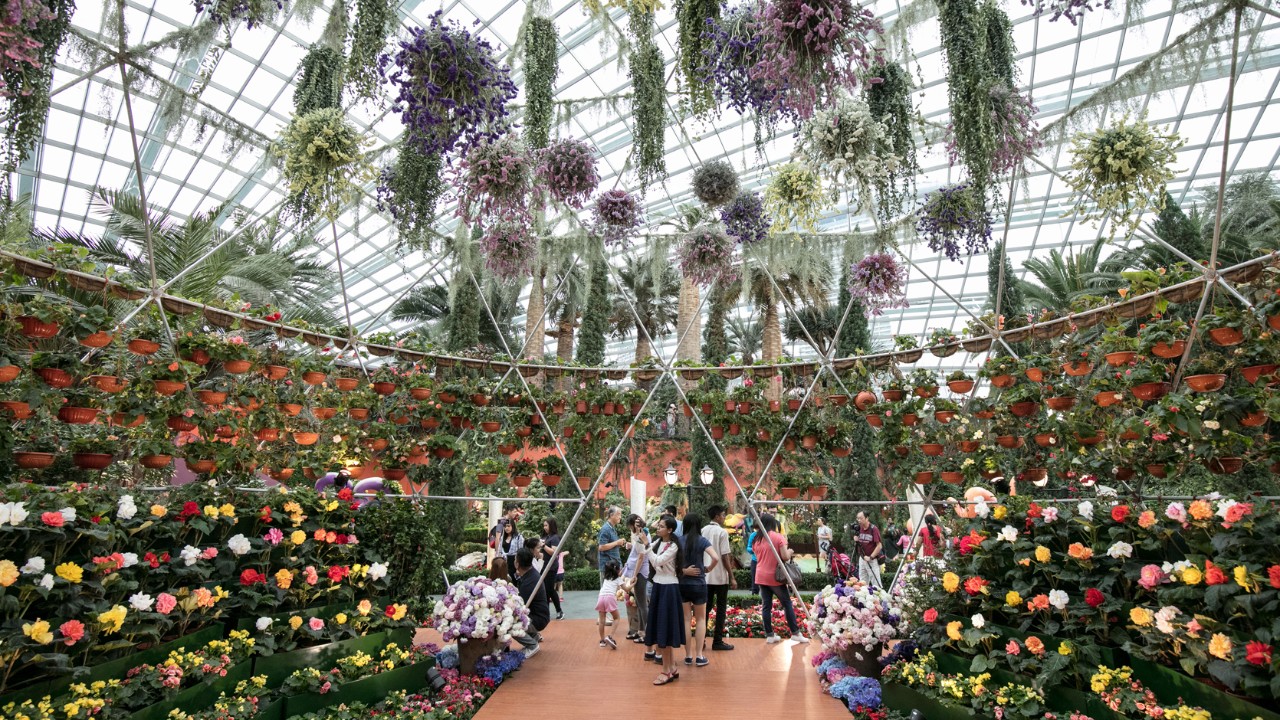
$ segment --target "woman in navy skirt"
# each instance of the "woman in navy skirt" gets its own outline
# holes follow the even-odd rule
[[[681,596],[676,570],[683,566],[681,549],[675,534],[677,523],[673,517],[665,517],[658,522],[657,531],[659,539],[655,542],[649,559],[654,572],[648,619],[644,641],[646,646],[658,646],[664,670],[654,681],[654,685],[664,685],[679,678],[674,650],[682,646],[688,631],[684,621]]]

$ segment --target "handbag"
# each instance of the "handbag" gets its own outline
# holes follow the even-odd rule
[[[799,586],[802,578],[802,572],[797,563],[793,559],[779,564],[775,570],[775,580],[781,585],[787,585],[789,581]]]

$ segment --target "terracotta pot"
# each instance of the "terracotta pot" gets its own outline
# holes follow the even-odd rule
[[[876,403],[876,397],[873,392],[865,391],[861,391],[854,397],[854,406],[860,411],[864,411],[872,405]]]
[[[1042,433],[1034,435],[1034,440],[1037,445],[1041,447],[1049,447],[1055,444],[1057,439],[1055,433]]]
[[[1194,391],[1203,393],[1216,392],[1224,387],[1226,379],[1226,375],[1222,374],[1203,374],[1185,377],[1185,381],[1190,388]]]
[[[869,425],[878,428],[883,427],[884,422],[882,417],[879,415],[868,415],[866,419]]]
[[[1022,479],[1031,482],[1036,482],[1044,480],[1047,476],[1047,468],[1040,467],[1026,468],[1021,475]]]
[[[205,366],[211,362],[211,357],[208,352],[202,349],[196,349],[190,353],[184,354],[183,359],[201,366]]]
[[[972,453],[979,449],[981,444],[980,441],[965,440],[959,442],[959,446],[962,453]]]
[[[189,432],[195,429],[196,425],[182,416],[172,416],[166,420],[166,426],[170,429],[176,432]]]
[[[801,400],[797,399],[789,399],[787,402],[788,411],[795,412],[799,410],[801,406]]]
[[[812,450],[817,446],[818,439],[815,435],[806,435],[801,438],[801,446],[806,450]]]
[[[937,392],[937,385],[933,386],[921,386],[915,387],[913,391],[916,396],[922,398],[932,398]]]
[[[420,424],[424,429],[433,430],[439,427],[440,422],[437,418],[429,417],[422,420]]]
[[[1035,413],[1039,408],[1039,404],[1032,401],[1025,401],[1014,403],[1009,406],[1010,413],[1018,417],[1026,417]]]
[[[289,480],[294,475],[295,471],[293,468],[283,468],[279,469],[267,470],[269,476],[278,482],[283,482]]]
[[[89,424],[94,422],[99,412],[98,409],[77,407],[65,405],[58,410],[57,416],[63,422],[69,424]]]
[[[70,373],[64,370],[56,368],[40,368],[35,371],[37,376],[40,377],[45,384],[52,388],[60,389],[69,387],[74,383],[74,379]]]
[[[532,480],[531,476],[523,475],[513,475],[511,479],[513,487],[518,487],[520,488],[527,487],[531,484]]]
[[[901,417],[904,425],[909,426],[913,426],[917,424],[919,420],[919,415],[912,413],[904,413]]]
[[[752,407],[752,402],[738,402],[736,409],[738,414],[750,414]]]
[[[1068,376],[1078,377],[1086,375],[1092,370],[1092,364],[1085,361],[1076,361],[1063,364],[1063,370]]]
[[[348,409],[348,416],[352,419],[359,421],[367,420],[370,414],[370,410],[367,408],[360,408],[356,407]]]
[[[485,485],[495,484],[498,478],[498,473],[478,473],[476,476],[478,483]]]
[[[1171,343],[1157,342],[1152,347],[1152,354],[1164,359],[1170,359],[1181,356],[1185,350],[1186,344],[1185,340],[1178,340]]]
[[[386,449],[390,442],[385,438],[367,438],[362,441],[362,445],[368,449],[375,452],[379,452]]]
[[[156,393],[162,396],[171,396],[185,389],[187,384],[181,382],[165,380],[155,380],[153,384]]]
[[[992,419],[996,413],[992,410],[983,410],[981,411],[976,411],[973,413],[975,418],[982,419]]]
[[[1115,470],[1115,476],[1116,480],[1123,482],[1132,478],[1137,473],[1133,468],[1123,467],[1117,467]]]
[[[313,417],[318,420],[323,421],[333,418],[337,412],[337,408],[327,407],[316,407],[311,410]]]
[[[49,467],[53,464],[56,458],[53,453],[39,452],[15,451],[13,455],[15,463],[20,469],[41,469]]]
[[[829,491],[829,485],[815,485],[809,489],[809,494],[812,499],[821,500],[825,498]]]
[[[741,434],[741,425],[737,423],[730,423],[728,427],[728,434],[732,436],[737,436]]]
[[[140,415],[127,416],[123,413],[113,413],[109,419],[110,424],[117,427],[134,428],[138,427],[147,419],[145,415]]]
[[[198,390],[196,394],[200,401],[204,404],[214,406],[222,405],[228,397],[228,393],[224,392],[207,390]]]
[[[1146,469],[1148,473],[1157,478],[1165,478],[1167,474],[1166,465],[1162,463],[1146,464]]]
[[[238,437],[237,431],[234,427],[224,425],[216,428],[215,431],[216,436],[220,438],[227,439]]]
[[[545,474],[540,476],[540,479],[543,485],[547,487],[552,487],[556,486],[561,482],[562,476],[560,475],[555,475]]]
[[[1266,424],[1268,419],[1266,413],[1259,410],[1248,413],[1240,420],[1240,424],[1249,427],[1258,427]]]
[[[1273,330],[1280,332],[1280,314],[1277,315],[1269,316],[1267,320],[1268,326]]]
[[[607,416],[611,416],[615,414],[616,411],[620,412],[618,404],[613,402],[606,402],[601,406],[602,414]]]
[[[1158,399],[1164,396],[1169,390],[1170,384],[1162,382],[1156,382],[1152,383],[1146,383],[1134,386],[1131,390],[1135,397],[1143,401],[1149,401]]]
[[[1117,367],[1131,363],[1136,356],[1136,352],[1130,351],[1107,353],[1104,357],[1108,365],[1112,367]]]
[[[1006,449],[1014,449],[1022,447],[1025,443],[1025,439],[1019,436],[1005,435],[1007,436],[999,436],[996,438],[997,444]]]
[[[1075,437],[1078,442],[1083,445],[1090,446],[1096,445],[1104,441],[1106,436],[1105,432],[1097,431],[1094,435],[1088,436],[1084,436],[1079,433],[1075,433]]]
[[[410,389],[410,395],[413,399],[422,401],[423,400],[428,400],[432,394],[432,389],[427,387],[415,387]]]
[[[590,490],[593,482],[592,478],[584,476],[580,476],[576,478],[579,488],[585,492]]]
[[[354,377],[336,377],[334,383],[336,389],[343,392],[347,392],[355,390],[359,384],[359,379]]]
[[[388,381],[373,382],[372,387],[375,393],[382,396],[388,396],[392,394],[396,391],[396,384]]]
[[[160,346],[158,342],[143,338],[137,338],[130,340],[127,344],[127,349],[134,354],[146,356],[152,355],[159,351]]]
[[[721,440],[724,436],[724,428],[721,426],[711,426],[710,429],[712,439],[717,440]]]
[[[39,339],[44,339],[51,338],[57,335],[60,327],[56,322],[45,323],[33,316],[20,316],[18,319],[21,325],[21,334],[28,338]]]
[[[1114,391],[1101,391],[1094,396],[1094,402],[1100,407],[1108,407],[1118,403],[1124,398],[1121,393]]]
[[[15,419],[20,420],[28,419],[32,414],[29,403],[20,401],[0,401],[0,407],[13,415]]]
[[[251,368],[251,362],[247,360],[232,360],[223,362],[223,368],[227,373],[237,375],[247,373]]]
[[[453,404],[457,399],[455,394],[446,392],[440,392],[438,398],[444,404]],[[562,408],[558,412],[563,412]],[[563,404],[559,404],[561,408]]]
[[[693,415],[693,409],[690,405],[682,403],[682,412],[686,418],[691,418]]]
[[[909,453],[911,449],[904,445],[899,445],[894,447],[894,452],[900,457],[906,457]]]
[[[1007,388],[1013,386],[1017,380],[1013,375],[1005,374],[995,376],[990,379],[991,384],[998,388]]]
[[[279,439],[280,432],[278,428],[262,428],[254,432],[255,439],[262,442],[272,442]]]
[[[769,411],[773,413],[779,413],[781,410],[781,401],[769,401]]]
[[[845,405],[849,399],[847,394],[831,394],[827,399],[836,407],[841,407]]]
[[[446,459],[452,458],[455,453],[455,449],[442,447],[433,448],[433,453],[437,458]]]
[[[780,488],[781,496],[785,499],[795,499],[799,497],[800,493],[800,488]]]
[[[99,331],[78,339],[78,342],[83,346],[93,348],[103,348],[110,344],[114,338],[113,334],[106,331]]]
[[[897,389],[887,389],[882,392],[883,397],[885,401],[896,402],[901,401],[905,396],[905,391]]]
[[[89,470],[102,470],[109,466],[113,460],[113,455],[102,453],[74,453],[72,457],[73,464],[79,468]]]
[[[1077,398],[1070,396],[1055,397],[1047,398],[1045,402],[1049,409],[1057,411],[1066,411],[1071,409],[1077,404]]]
[[[208,474],[214,472],[217,468],[215,461],[211,460],[195,459],[188,459],[186,463],[189,469],[193,472],[200,474]]]
[[[314,445],[319,439],[319,433],[313,432],[293,432],[292,437],[295,443],[302,446],[307,446]]]
[[[1256,384],[1258,380],[1264,377],[1270,379],[1275,372],[1278,366],[1274,364],[1261,365],[1246,367],[1241,369],[1241,375],[1251,384]]]
[[[262,370],[263,374],[268,380],[275,381],[282,380],[288,376],[289,369],[285,366],[273,365],[267,365]]]
[[[317,371],[309,371],[302,374],[302,379],[304,383],[314,386],[322,384],[327,380],[327,376],[325,373]]]
[[[12,381],[18,377],[21,371],[21,367],[14,365],[8,365],[6,366],[0,367],[0,383],[7,383]]]
[[[940,473],[940,477],[943,482],[956,485],[962,484],[964,478],[962,472],[952,471],[944,471]]]
[[[1227,457],[1221,458],[1216,457],[1212,458],[1207,458],[1204,462],[1205,466],[1211,473],[1223,475],[1239,473],[1243,466],[1243,458],[1235,457]]]
[[[1125,431],[1119,434],[1118,438],[1123,441],[1136,441],[1142,439],[1142,435],[1137,432],[1129,430],[1131,431]]]
[[[795,451],[797,446],[794,440],[790,438],[785,438],[783,446],[786,451],[791,452]]]
[[[935,473],[932,471],[924,471],[915,473],[914,478],[914,482],[917,484],[930,484],[933,482]]]
[[[843,458],[848,457],[851,453],[851,448],[847,447],[837,447],[832,449],[832,455],[838,458]],[[750,448],[753,450],[755,448]]]
[[[103,392],[112,394],[121,392],[128,386],[128,381],[115,376],[95,375],[88,378],[97,388]]]
[[[139,463],[144,467],[150,469],[162,469],[171,465],[173,456],[165,454],[158,455],[146,455],[139,458]]]
[[[920,446],[924,455],[936,457],[942,455],[945,449],[942,444],[932,443],[927,443]]]
[[[934,416],[935,421],[944,424],[949,424],[954,418],[956,414],[954,411],[935,411]]]
[[[481,429],[485,432],[493,433],[499,431],[501,428],[501,423],[497,421],[485,421],[480,423]]]
[[[973,388],[975,383],[971,380],[957,380],[955,381],[948,381],[948,386],[951,392],[958,394],[968,394]]]
[[[1222,328],[1216,328],[1208,331],[1211,340],[1217,345],[1226,347],[1238,345],[1243,341],[1243,334],[1239,329],[1224,327]]]
[[[278,409],[287,416],[292,417],[299,415],[304,407],[300,404],[292,403],[282,403],[278,405]]]

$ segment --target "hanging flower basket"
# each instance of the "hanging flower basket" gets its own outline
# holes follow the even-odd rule
[[[905,297],[908,274],[907,265],[900,265],[891,253],[880,253],[867,256],[853,266],[851,270],[848,289],[852,297],[859,299],[873,316],[880,316],[885,309],[897,308],[906,308],[908,304]]]
[[[776,170],[765,192],[765,208],[773,220],[772,231],[781,232],[795,228],[809,232],[816,232],[819,215],[829,200],[829,196],[823,191],[818,175],[806,166],[796,163],[787,163]]]
[[[600,234],[607,245],[628,245],[631,238],[643,223],[643,210],[638,197],[624,190],[614,189],[602,193],[596,198],[593,208],[593,229]]]
[[[480,243],[485,256],[486,267],[498,278],[507,279],[526,277],[530,274],[537,252],[537,242],[528,225],[522,221],[502,220],[487,227],[481,238]]]
[[[591,145],[580,140],[566,138],[555,141],[537,153],[536,175],[539,190],[547,192],[552,199],[575,209],[581,209],[599,184],[595,153]]]
[[[719,224],[702,223],[682,237],[677,252],[683,276],[696,284],[707,286],[732,273],[731,264],[734,242]]]
[[[709,207],[717,207],[727,204],[738,195],[739,185],[738,177],[731,164],[726,160],[715,160],[699,166],[694,172],[692,179],[692,189],[695,196]]]
[[[968,181],[942,187],[928,194],[918,214],[917,232],[926,242],[931,250],[944,254],[950,260],[959,261],[962,254],[970,256],[987,251],[991,239],[992,219],[986,208],[986,200],[982,192]]]
[[[758,193],[748,191],[740,193],[721,210],[720,216],[729,236],[744,247],[767,239],[771,221],[765,209],[763,201]]]
[[[490,222],[500,220],[528,223],[529,213],[529,199],[533,169],[532,159],[526,146],[519,138],[511,134],[506,134],[494,140],[477,145],[462,158],[458,181],[461,188],[458,203],[459,213],[465,222],[471,223],[481,219]]]
[[[321,216],[331,221],[335,219],[341,207],[360,197],[360,183],[372,177],[372,169],[363,153],[367,140],[339,108],[322,108],[295,117],[284,130],[280,138],[271,148],[279,163],[282,178],[287,186],[286,211],[295,218],[306,221]]]
[[[1110,237],[1122,228],[1129,233],[1135,232],[1146,212],[1163,210],[1164,186],[1176,176],[1170,167],[1176,160],[1182,141],[1176,134],[1166,135],[1147,123],[1145,116],[1133,121],[1126,115],[1108,127],[1076,135],[1072,147],[1072,169],[1064,178],[1077,197],[1073,212],[1095,222],[1111,217]]]
[[[864,100],[841,96],[837,102],[824,108],[815,110],[811,118],[803,123],[799,129],[796,152],[812,168],[816,169],[823,178],[837,185],[843,185],[856,190],[856,200],[850,208],[869,210],[872,189],[888,177],[899,161],[898,157],[884,150],[890,146],[885,126],[875,118]]]

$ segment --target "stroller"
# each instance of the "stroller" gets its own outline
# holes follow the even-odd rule
[[[833,546],[829,553],[828,562],[833,583],[839,584],[844,582],[854,575],[854,570],[853,562],[849,556]]]

